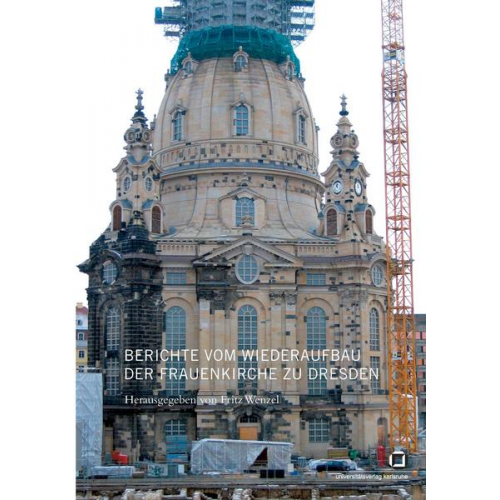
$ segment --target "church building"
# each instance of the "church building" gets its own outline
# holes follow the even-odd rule
[[[153,122],[145,116],[141,89],[129,128],[125,132],[126,153],[116,167],[116,196],[110,206],[109,225],[91,246],[89,258],[78,268],[88,275],[88,365],[102,371],[104,392],[104,453],[118,450],[132,457],[165,462],[171,437],[185,436],[188,442],[205,438],[244,439],[293,442],[295,454],[324,459],[330,446],[365,450],[387,440],[389,410],[387,361],[385,340],[387,285],[385,277],[385,245],[374,229],[375,209],[368,200],[368,172],[360,158],[358,137],[352,129],[346,99],[342,96],[336,129],[331,131],[331,164],[319,169],[318,150],[329,146],[318,142],[318,131],[293,46],[304,37],[296,18],[304,19],[303,28],[312,17],[314,0],[180,0],[176,6],[157,10],[156,17],[170,35],[180,37],[179,47],[166,76],[166,92]],[[324,350],[356,353],[360,356],[342,360],[257,360],[244,357],[244,350],[316,352]],[[258,368],[278,375],[273,378],[197,379],[168,376],[174,371],[219,368],[239,368],[247,375]],[[372,369],[379,377],[347,379],[309,376],[326,368]],[[178,352],[167,360],[125,361],[126,349]],[[235,359],[220,361],[189,358],[188,351],[235,351]],[[125,377],[125,368],[150,368],[153,376],[144,380]],[[173,406],[155,404],[152,398],[179,398]],[[235,397],[247,394],[263,397],[255,404]],[[200,404],[200,397],[213,397],[214,404]]]

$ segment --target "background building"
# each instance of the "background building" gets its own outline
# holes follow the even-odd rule
[[[77,303],[76,306],[76,365],[77,369],[87,366],[87,362],[88,356],[87,357],[88,315],[88,309],[81,303]]]
[[[418,427],[425,429],[426,427],[426,314],[415,314],[415,328],[416,350],[417,374],[418,413]]]
[[[317,126],[305,92],[304,81],[292,44],[306,36],[293,31],[297,14],[309,14],[299,6],[313,3],[266,0],[267,9],[289,9],[284,15],[266,16],[254,0],[219,2],[222,16],[230,16],[221,23],[213,11],[206,17],[203,9],[213,3],[184,1],[180,4],[200,21],[185,25],[167,8],[156,16],[169,21],[182,40],[166,79],[166,92],[156,117],[149,127],[139,90],[133,123],[125,133],[127,155],[116,165],[116,198],[110,205],[110,226],[91,246],[89,259],[78,267],[89,276],[89,364],[104,373],[104,398],[105,452],[116,448],[136,458],[165,459],[172,436],[186,436],[190,440],[210,437],[293,441],[296,453],[325,458],[328,446],[365,449],[387,439],[388,400],[387,395],[385,246],[374,230],[375,209],[369,202],[367,192],[368,171],[359,159],[359,139],[352,128],[344,97],[336,129],[332,130],[330,165],[319,176]],[[280,380],[178,380],[158,377],[160,368],[211,368],[221,363],[180,359],[164,363],[149,362],[126,365],[153,369],[153,380],[126,380],[123,376],[123,349],[235,349],[238,353],[237,360],[223,364],[228,367],[278,369]],[[242,349],[297,349],[301,350],[340,349],[360,351],[361,360],[335,363],[259,363],[242,359]],[[379,380],[307,380],[308,368],[379,368]],[[126,405],[125,396],[215,396],[219,405],[181,404],[171,408],[144,404]],[[280,397],[279,405],[222,404],[222,396],[250,393]],[[282,380],[287,369],[304,374],[299,380]]]

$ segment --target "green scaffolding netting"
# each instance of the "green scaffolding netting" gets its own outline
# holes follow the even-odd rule
[[[295,66],[295,73],[300,75],[300,62],[294,52],[292,45],[287,37],[273,30],[247,26],[236,26],[226,25],[193,31],[186,34],[181,40],[178,48],[171,62],[171,71],[174,75],[181,67],[182,61],[190,54],[196,61],[216,57],[232,57],[238,51],[240,46],[251,57],[274,61],[279,64],[285,62],[288,55]]]

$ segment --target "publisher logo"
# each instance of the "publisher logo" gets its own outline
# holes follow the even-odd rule
[[[405,468],[406,466],[406,454],[402,451],[394,451],[389,457],[389,464],[392,468],[397,469]]]

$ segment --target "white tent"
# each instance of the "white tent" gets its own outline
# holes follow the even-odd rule
[[[204,439],[192,443],[191,456],[191,472],[195,474],[211,473],[215,472],[222,473],[236,473],[251,469],[257,459],[266,456],[266,468],[287,470],[290,461],[293,444],[285,442],[251,441],[216,439]]]

